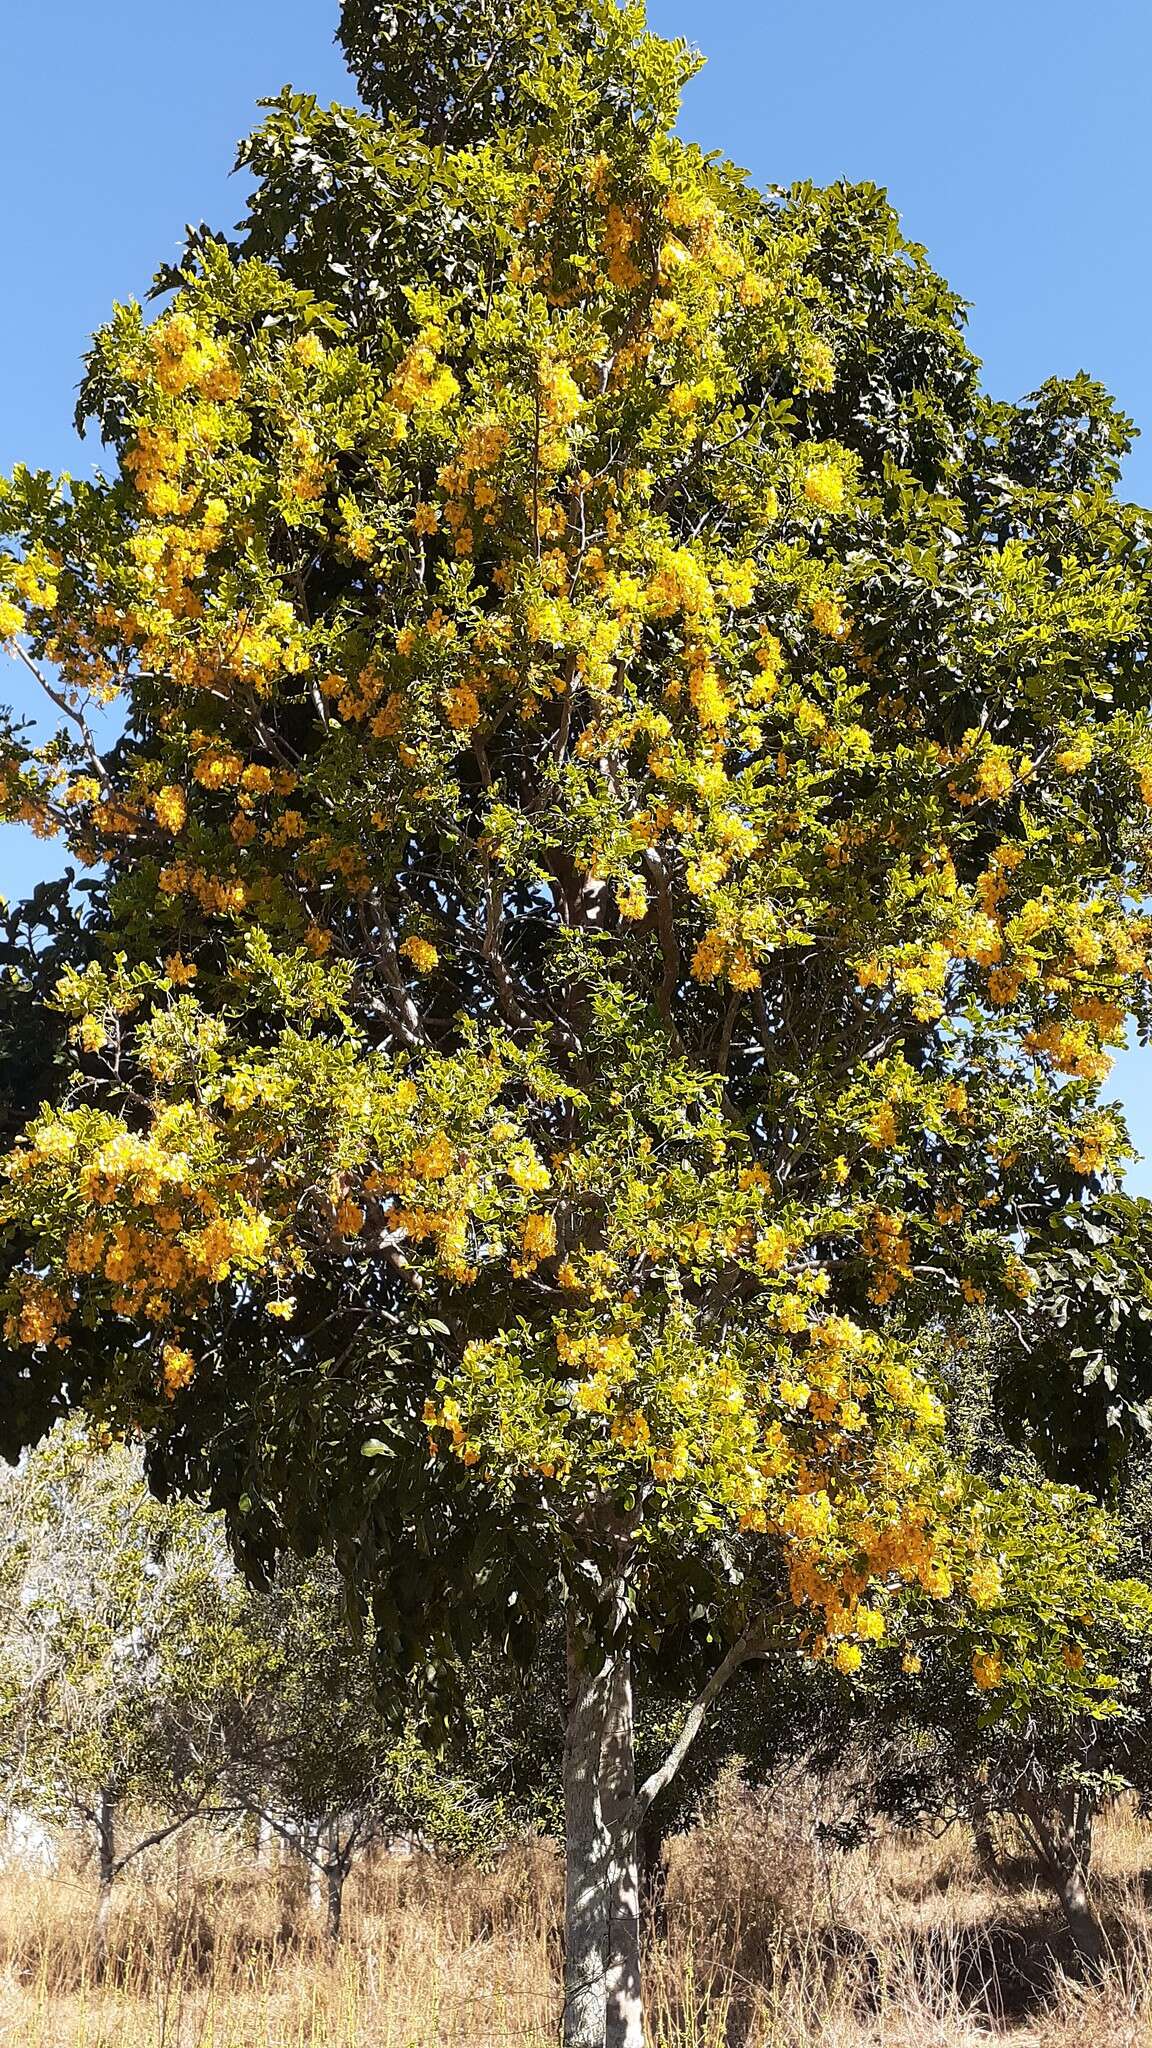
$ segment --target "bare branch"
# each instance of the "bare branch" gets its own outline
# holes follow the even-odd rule
[[[210,1808],[200,1799],[186,1812],[170,1823],[144,1837],[114,1860],[113,1875],[118,1876],[131,1862],[151,1848],[158,1846],[197,1819],[225,1817],[233,1818],[244,1809],[238,1805]]]
[[[664,1759],[637,1790],[632,1809],[633,1824],[639,1823],[657,1798],[673,1780],[700,1731],[709,1708],[737,1670],[747,1663],[767,1655],[771,1645],[762,1637],[753,1637],[746,1633],[736,1641],[700,1693],[685,1719],[679,1735]]]
[[[70,702],[65,694],[54,687],[19,642],[15,640],[9,643],[10,649],[28,670],[44,693],[56,707],[79,731],[82,737],[85,754],[90,766],[100,781],[104,782],[104,768],[85,716]]]

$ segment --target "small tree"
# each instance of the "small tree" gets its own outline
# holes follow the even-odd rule
[[[334,1942],[340,1939],[345,1885],[356,1854],[377,1841],[409,1829],[422,1808],[417,1789],[434,1769],[409,1740],[397,1743],[382,1714],[366,1645],[349,1628],[346,1601],[331,1570],[285,1566],[268,1592],[248,1594],[240,1614],[255,1650],[230,1717],[225,1782],[235,1803],[264,1821],[299,1855],[323,1887],[328,1937]]]
[[[79,1826],[95,1850],[99,1896],[96,1938],[102,1945],[115,1881],[128,1865],[195,1819],[219,1810],[225,1716],[219,1679],[245,1655],[228,1596],[236,1581],[220,1531],[192,1506],[163,1509],[142,1485],[138,1461],[121,1449],[97,1452],[84,1431],[63,1426],[2,1485],[4,1540],[0,1564],[0,1760],[4,1801],[54,1825]],[[128,1817],[137,1825],[125,1839]]]
[[[356,1850],[433,1814],[446,1836],[453,1807],[477,1799],[472,1787],[444,1775],[407,1730],[398,1745],[381,1713],[367,1647],[350,1628],[332,1570],[286,1566],[268,1591],[255,1593],[235,1573],[220,1520],[187,1503],[162,1506],[145,1486],[139,1457],[122,1446],[101,1447],[79,1426],[63,1425],[3,1483],[2,1646],[0,1661],[0,1764],[5,1802],[56,1826],[79,1826],[96,1851],[101,1940],[116,1879],[125,1868],[193,1820],[260,1815],[324,1882],[330,1935],[338,1938],[344,1884]]]
[[[103,866],[91,921],[101,954],[63,980],[76,1061],[6,1161],[13,1374],[69,1386],[144,1432],[158,1486],[207,1491],[248,1560],[330,1544],[371,1611],[380,1658],[421,1683],[453,1671],[486,1636],[526,1654],[559,1601],[568,1639],[566,2040],[571,2048],[641,2040],[637,1834],[730,1674],[768,1649],[833,1658],[847,1676],[911,1605],[941,1603],[967,1628],[976,1589],[1005,1585],[1004,1677],[1099,1708],[1098,1682],[1130,1602],[1099,1576],[1096,1518],[1071,1495],[993,1489],[949,1465],[916,1332],[983,1293],[1011,1302],[1031,1287],[1020,1236],[1122,1151],[1122,1121],[1097,1096],[1128,1008],[1147,1008],[1145,882],[1152,773],[1144,520],[1113,497],[1128,426],[1087,378],[1049,385],[1018,408],[983,399],[956,302],[872,187],[764,194],[672,132],[693,57],[614,0],[348,0],[342,32],[368,111],[283,94],[243,153],[257,186],[238,241],[197,236],[156,320],[125,307],[95,342],[81,408],[108,445],[109,477],[74,486],[19,472],[3,487],[0,628],[63,705],[69,732],[45,750],[8,738],[5,805]],[[633,1674],[711,1646],[714,1669],[665,1760],[635,1784]],[[101,754],[85,710],[121,697],[125,739]]]
[[[1004,1686],[1003,1611],[975,1632],[941,1630],[924,1636],[910,1660],[878,1659],[868,1685],[840,1697],[826,1685],[809,1687],[793,1710],[794,1737],[819,1766],[851,1752],[855,1766],[849,1782],[847,1814],[880,1813],[905,1825],[968,1823],[983,1859],[994,1868],[997,1822],[1025,1841],[1054,1889],[1080,1962],[1097,1969],[1108,1949],[1090,1889],[1094,1820],[1102,1806],[1126,1791],[1147,1798],[1152,1785],[1148,1642],[1141,1634],[1127,1638],[1108,1678],[1109,1713],[1086,1715],[1076,1702],[1042,1699]],[[1046,1465],[1075,1476],[1116,1508],[1120,1567],[1152,1587],[1152,1492],[1147,1434],[1150,1205],[1115,1194],[1056,1216],[1032,1251],[1039,1287],[1015,1317],[975,1311],[945,1352],[950,1436],[967,1464],[998,1480],[1037,1485]]]

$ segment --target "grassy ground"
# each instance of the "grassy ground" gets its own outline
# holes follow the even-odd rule
[[[504,1857],[495,1870],[447,1869],[425,1858],[381,1857],[350,1884],[344,1947],[328,1953],[295,1870],[279,1861],[262,1868],[233,1849],[187,1839],[122,1888],[103,1974],[93,1968],[91,1876],[64,1870],[51,1877],[10,1868],[0,1881],[0,2043],[17,2048],[498,2048],[544,2048],[557,2040],[558,1886],[555,1862],[542,1846]],[[996,2039],[1021,2048],[1136,2048],[1152,2041],[1152,1827],[1116,1812],[1099,1829],[1100,1899],[1116,1958],[1104,1984],[1086,1987],[1067,1974],[1068,1953],[1046,1893],[1022,1864],[992,1883],[979,1876],[963,1840],[896,1837],[848,1855],[813,1848],[790,1801],[787,1814],[730,1794],[703,1826],[670,1846],[666,1930],[648,1960],[655,2039],[661,2048],[958,2048]]]

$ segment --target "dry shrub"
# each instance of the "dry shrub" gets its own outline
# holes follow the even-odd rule
[[[652,1960],[650,1980],[664,2037],[678,2048],[800,2048],[872,2048],[954,2048],[999,2036],[1027,2048],[1042,2042],[1081,2048],[1152,2041],[1152,1928],[1146,1895],[1152,1888],[1152,1829],[1119,1807],[1100,1827],[1098,1890],[1114,1956],[1104,1985],[1078,1983],[1066,1934],[1035,1866],[1017,1866],[1016,1882],[990,1881],[981,1872],[970,1837],[957,1828],[940,1838],[892,1832],[848,1854],[827,1846],[819,1825],[839,1807],[828,1789],[797,1781],[769,1794],[747,1790],[732,1772],[723,1778],[696,1827],[669,1846],[667,1936]]]
[[[838,1809],[830,1791],[799,1775],[766,1792],[745,1785],[737,1765],[724,1770],[695,1827],[669,1844],[667,1894],[670,1916],[690,1922],[696,1941],[710,1947],[730,1946],[753,1965],[759,1954],[772,1952],[782,1931],[809,1930],[816,1920],[827,1925],[859,1908],[857,1894],[869,1888],[868,1852],[843,1853],[821,1837],[821,1822]]]

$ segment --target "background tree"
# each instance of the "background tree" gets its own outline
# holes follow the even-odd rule
[[[459,1850],[498,1835],[490,1805],[479,1795],[483,1777],[470,1756],[455,1775],[419,1742],[410,1724],[398,1734],[385,1715],[367,1643],[348,1615],[346,1594],[330,1568],[284,1562],[269,1590],[245,1595],[239,1616],[254,1650],[229,1715],[224,1780],[235,1804],[262,1820],[301,1857],[322,1889],[329,1940],[340,1939],[345,1886],[355,1858],[383,1840],[424,1836]]]
[[[0,1776],[6,1808],[29,1811],[49,1825],[79,1828],[94,1850],[99,1889],[97,1940],[102,1946],[116,1878],[135,1860],[195,1819],[220,1811],[226,1701],[249,1654],[229,1597],[237,1582],[220,1532],[191,1505],[163,1508],[142,1485],[138,1461],[120,1448],[97,1452],[85,1430],[62,1425],[18,1471],[3,1476],[0,1560]]]
[[[998,1324],[993,1354],[995,1379],[990,1396],[1008,1439],[1024,1448],[1044,1471],[1080,1485],[1101,1500],[1128,1489],[1132,1459],[1152,1432],[1152,1202],[1114,1190],[1057,1211],[1035,1235],[1029,1250],[1037,1287],[1028,1300]]]
[[[1146,523],[1113,496],[1128,426],[1087,378],[1048,386],[1019,408],[983,400],[955,301],[872,187],[762,194],[671,132],[695,59],[610,0],[526,10],[416,0],[344,17],[370,112],[282,96],[243,155],[258,184],[237,240],[195,237],[160,318],[124,307],[95,343],[81,407],[107,444],[109,477],[74,485],[18,471],[1,491],[0,624],[62,702],[70,732],[44,751],[7,739],[4,804],[102,867],[87,957],[61,980],[73,1062],[6,1161],[7,1343],[39,1380],[143,1431],[158,1487],[207,1495],[249,1564],[328,1544],[370,1606],[380,1658],[415,1681],[450,1676],[485,1638],[529,1655],[559,1595],[567,1615],[567,2038],[570,2046],[641,2039],[637,1833],[729,1675],[767,1650],[831,1658],[846,1677],[917,1608],[942,1613],[975,1653],[996,1616],[997,1683],[1102,1711],[1109,1660],[1144,1595],[1113,1582],[1107,1527],[1078,1496],[968,1475],[950,1460],[917,1334],[982,1295],[1011,1304],[1034,1286],[1020,1242],[1123,1156],[1122,1120],[1098,1095],[1127,1011],[1147,1011],[1148,720]],[[635,1785],[633,1671],[687,1670],[709,1647],[713,1674],[662,1765]],[[102,755],[85,709],[117,696],[125,738]]]
[[[1101,1809],[1126,1792],[1146,1800],[1152,1784],[1148,1649],[1144,1637],[1131,1636],[1110,1675],[1111,1713],[1088,1717],[1053,1699],[1007,1699],[999,1684],[998,1618],[990,1616],[986,1641],[974,1649],[948,1630],[924,1634],[911,1656],[879,1658],[867,1684],[850,1693],[817,1680],[801,1690],[792,1712],[792,1748],[820,1775],[838,1765],[844,1792],[843,1838],[852,1842],[862,1816],[939,1828],[962,1822],[974,1831],[979,1854],[995,1875],[997,1824],[1031,1852],[1057,1896],[1080,1963],[1097,1969],[1108,1949],[1091,1891],[1094,1820]],[[1147,1206],[1116,1195],[1054,1219],[1045,1253],[1035,1262],[1044,1282],[1018,1319],[973,1311],[966,1329],[953,1335],[942,1356],[951,1437],[965,1464],[999,1480],[1011,1475],[1033,1486],[1044,1477],[1043,1458],[1114,1502],[1121,1524],[1123,1568],[1150,1585],[1149,1457],[1143,1397],[1144,1252]],[[761,1783],[772,1774],[773,1711],[764,1703],[768,1745],[749,1745],[750,1774]]]
[[[99,1446],[82,1426],[62,1425],[4,1481],[0,1682],[0,1776],[5,1806],[85,1836],[95,1852],[102,1940],[116,1880],[124,1869],[192,1821],[260,1816],[300,1856],[322,1885],[330,1937],[339,1938],[344,1886],[355,1855],[390,1834],[416,1835],[457,1853],[506,1841],[529,1821],[533,1795],[510,1796],[513,1714],[493,1686],[473,1688],[465,1723],[469,1741],[447,1764],[420,1744],[410,1723],[398,1736],[381,1706],[368,1645],[349,1623],[346,1600],[330,1567],[284,1561],[273,1584],[260,1593],[245,1585],[231,1561],[221,1522],[188,1502],[162,1506],[146,1486],[139,1456],[122,1445]],[[520,1705],[516,1749],[529,1717],[526,1698]]]

